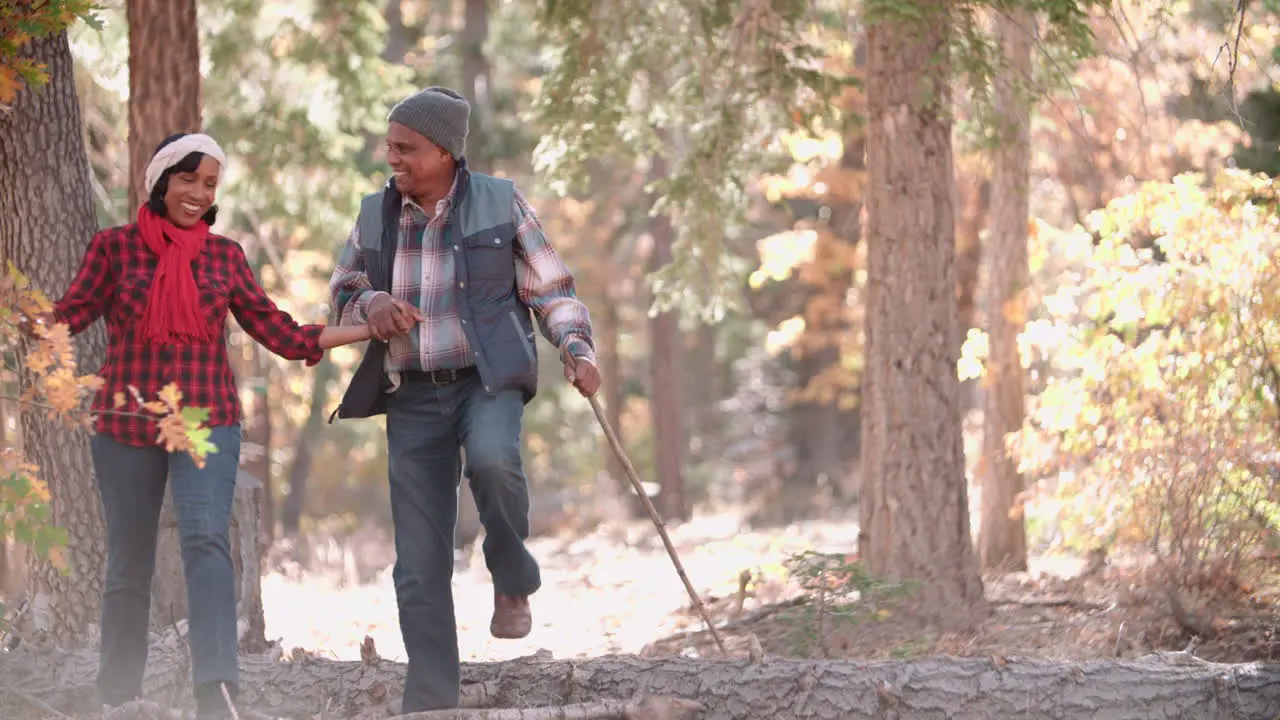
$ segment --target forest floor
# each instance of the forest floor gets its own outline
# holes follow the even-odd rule
[[[860,602],[833,592],[817,599],[788,568],[788,559],[802,552],[837,553],[856,547],[856,519],[840,517],[765,530],[747,530],[735,515],[700,517],[669,530],[692,583],[731,642],[753,634],[767,656],[809,657],[908,658],[939,654],[974,657],[1030,656],[1062,660],[1138,657],[1157,650],[1183,650],[1195,639],[1194,655],[1213,662],[1280,661],[1280,563],[1269,557],[1270,580],[1255,587],[1209,587],[1173,598],[1151,583],[1134,559],[1110,558],[1105,564],[1063,555],[1033,555],[1029,571],[984,578],[989,611],[968,633],[933,633],[899,617],[892,598],[869,595]],[[529,544],[542,565],[543,587],[533,598],[534,630],[521,641],[496,640],[488,634],[493,589],[478,545],[459,554],[454,587],[463,660],[498,661],[548,651],[559,660],[616,653],[710,655],[713,646],[652,526],[642,521],[604,528],[585,536],[538,537]],[[386,539],[366,534],[363,548],[330,546],[327,560],[320,551],[308,573],[279,562],[263,580],[268,638],[278,638],[286,652],[297,646],[338,659],[359,659],[362,639],[371,637],[381,658],[403,660]]]

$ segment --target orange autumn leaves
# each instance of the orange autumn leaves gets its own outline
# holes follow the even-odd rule
[[[91,12],[99,6],[91,0],[0,0],[0,111],[5,110],[15,99],[19,91],[25,86],[37,87],[47,80],[46,65],[23,56],[23,50],[32,39],[61,32],[80,19],[96,24]]]
[[[191,454],[198,466],[203,466],[203,456],[216,451],[216,447],[209,441],[210,429],[201,425],[208,417],[208,409],[181,406],[183,395],[173,383],[161,389],[156,400],[146,401],[135,387],[129,386],[131,398],[119,391],[113,395],[113,407],[118,411],[127,411],[131,399],[142,411],[158,417],[159,439],[169,452],[185,452]]]
[[[72,427],[92,428],[93,416],[82,406],[85,400],[102,387],[102,378],[93,374],[78,374],[69,329],[64,323],[36,326],[34,342],[29,344],[24,359],[27,376],[24,389],[17,400],[24,408],[40,408]],[[156,419],[159,427],[158,439],[169,451],[188,452],[201,464],[205,455],[215,449],[208,441],[209,430],[200,426],[208,417],[207,409],[182,406],[182,392],[171,383],[160,391],[156,399],[148,400],[135,388],[129,387],[130,394],[115,393],[112,412],[145,414]],[[0,329],[10,350],[17,349],[18,325],[25,318],[43,316],[51,311],[52,305],[39,290],[30,287],[27,278],[10,263],[5,274],[0,277]],[[4,372],[12,379],[14,368],[4,368]]]
[[[32,340],[22,343],[22,326],[31,318],[48,316],[53,304],[10,262],[0,278],[0,353],[12,359],[0,365],[0,382],[6,387],[21,387],[17,397],[10,396],[22,413],[41,412],[69,427],[92,428],[93,416],[85,406],[85,401],[102,387],[103,380],[95,374],[79,374],[68,326],[58,323],[34,326]],[[31,545],[60,567],[60,547],[66,535],[51,522],[49,487],[39,478],[40,469],[8,442],[0,451],[0,538],[9,536]],[[158,440],[169,450],[189,453],[199,465],[207,454],[216,450],[209,441],[210,430],[201,425],[209,416],[205,408],[182,407],[182,394],[174,385],[166,386],[155,399],[147,400],[134,388],[130,388],[132,398],[118,392],[112,412],[143,414],[156,419],[159,427]],[[21,369],[11,364],[21,357]]]

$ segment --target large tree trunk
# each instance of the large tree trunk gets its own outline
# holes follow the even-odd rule
[[[976,169],[968,174],[962,168],[957,178],[960,212],[957,218],[957,271],[956,290],[959,324],[959,339],[961,343],[970,328],[977,327],[978,312],[977,295],[983,252],[981,240],[981,230],[985,227],[991,202],[991,182],[985,171]]]
[[[982,245],[982,231],[986,226],[990,208],[991,184],[990,174],[986,168],[957,168],[957,272],[956,288],[959,322],[958,341],[962,346],[969,330],[980,325],[978,287],[984,251]],[[979,380],[966,380],[961,387],[962,414],[979,407],[982,401],[981,386]]]
[[[48,64],[49,84],[39,90],[21,90],[10,114],[0,113],[0,255],[16,264],[48,297],[59,298],[79,265],[85,248],[96,229],[89,183],[89,168],[81,133],[80,109],[76,97],[70,50],[64,34],[30,43],[28,53],[35,61]],[[33,600],[35,628],[49,631],[59,642],[75,642],[88,623],[96,621],[104,566],[102,517],[93,476],[88,437],[83,431],[69,431],[39,412],[23,412],[20,425],[26,458],[39,466],[52,494],[53,523],[68,532],[71,574],[66,576],[33,554],[28,556],[28,591]],[[96,323],[76,340],[76,360],[82,372],[97,372],[105,352],[106,340],[101,323]]]
[[[997,115],[1008,123],[1010,131],[997,150],[993,189],[993,230],[988,254],[987,307],[989,350],[984,387],[984,455],[987,472],[981,487],[980,554],[983,569],[1019,571],[1027,569],[1027,544],[1020,498],[1024,483],[1015,459],[1006,452],[1005,436],[1020,429],[1024,418],[1024,373],[1018,349],[1018,337],[1025,323],[1027,290],[1029,283],[1028,248],[1030,137],[1030,107],[1024,89],[1015,86],[1015,81],[1031,76],[1031,35],[1034,18],[1027,12],[1000,13],[997,23],[1000,39],[1010,66],[1005,77],[997,78],[996,94]]]
[[[157,145],[168,135],[179,132],[198,132],[201,127],[201,82],[196,0],[129,0],[126,4],[129,41],[129,146],[130,156],[129,213],[131,219],[144,198],[142,194],[146,167]]]
[[[489,64],[484,52],[484,46],[488,36],[488,25],[489,17],[487,0],[465,0],[464,25],[458,36],[461,59],[462,91],[472,104],[472,112],[466,152],[470,165],[483,172],[492,172],[492,155],[490,151],[487,131],[491,121],[491,100]]]
[[[49,82],[44,88],[21,90],[10,113],[0,113],[0,255],[28,274],[34,286],[53,299],[61,296],[81,263],[83,252],[96,229],[89,178],[89,167],[81,129],[81,116],[74,85],[72,60],[66,33],[32,41],[26,48],[29,57],[48,66]],[[21,425],[26,457],[38,466],[51,491],[52,523],[68,532],[69,574],[30,554],[28,587],[33,600],[33,623],[61,643],[77,643],[88,624],[97,620],[105,558],[103,521],[93,473],[88,434],[81,430],[71,431],[37,411],[23,413]],[[100,321],[76,338],[76,360],[82,372],[98,372],[105,354],[105,332]]]
[[[653,432],[656,476],[660,489],[658,506],[666,519],[676,521],[689,519],[691,508],[686,491],[683,467],[687,439],[683,426],[681,371],[682,345],[678,310],[670,310],[655,315],[650,322],[651,343],[650,372],[650,413]],[[651,217],[649,228],[653,243],[649,260],[649,272],[655,271],[672,262],[672,246],[675,240],[675,232],[670,220],[664,213]],[[649,178],[656,181],[666,175],[666,163],[661,157],[654,156]]]
[[[685,334],[685,355],[683,385],[684,400],[683,413],[689,433],[690,462],[699,463],[705,461],[718,445],[717,437],[720,426],[717,405],[722,396],[721,388],[725,365],[721,362],[717,349],[717,325],[709,323],[699,323],[693,330]]]
[[[467,704],[506,707],[545,707],[611,699],[628,699],[641,694],[674,696],[700,702],[706,709],[701,720],[757,720],[761,718],[865,720],[895,718],[918,720],[986,720],[993,717],[1044,720],[1104,717],[1110,720],[1147,719],[1158,707],[1160,717],[1208,720],[1275,717],[1280,711],[1280,667],[1273,665],[1224,665],[1205,663],[1175,652],[1135,660],[1071,663],[1036,659],[931,657],[908,661],[709,661],[684,658],[644,659],[628,655],[559,662],[534,658],[463,666],[463,698]],[[338,662],[310,655],[280,663],[267,656],[241,656],[244,706],[280,718],[384,717],[398,707],[405,666],[384,660]],[[92,702],[93,655],[25,652],[0,656],[0,675],[27,694],[69,712]],[[147,695],[170,707],[174,682],[183,682],[182,650],[171,642],[152,651],[156,661],[148,664]],[[24,716],[3,712],[16,699],[0,694],[0,716]]]
[[[960,390],[956,367],[959,351],[956,297],[951,139],[948,104],[950,19],[949,0],[919,0],[922,20],[901,26],[885,20],[868,27],[868,290],[863,413],[863,450],[860,553],[872,574],[919,581],[916,593],[922,615],[941,622],[960,618],[982,598],[982,585],[971,538],[961,429]]]

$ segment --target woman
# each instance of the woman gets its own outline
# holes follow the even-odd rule
[[[278,356],[316,365],[326,349],[370,339],[369,328],[300,325],[271,301],[254,278],[241,246],[208,230],[216,218],[215,193],[226,159],[216,142],[204,134],[178,134],[160,144],[145,171],[146,203],[139,209],[135,223],[103,230],[94,235],[71,287],[54,307],[53,318],[77,334],[105,315],[108,334],[107,359],[100,373],[105,381],[91,406],[98,416],[91,449],[107,526],[107,572],[101,612],[101,640],[98,691],[102,703],[115,706],[140,696],[147,649],[151,583],[155,562],[158,521],[166,485],[170,481],[178,522],[189,604],[189,639],[198,718],[231,717],[223,689],[234,699],[238,681],[236,609],[229,541],[229,525],[241,443],[241,408],[223,334],[228,311],[248,334]],[[184,405],[208,408],[212,442],[217,448],[199,468],[185,452],[166,452],[155,421],[139,408],[133,388],[149,401],[168,383],[176,383]]]

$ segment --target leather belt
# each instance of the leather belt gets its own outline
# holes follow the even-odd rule
[[[417,370],[409,370],[401,371],[400,375],[403,382],[421,382],[436,385],[447,385],[477,374],[478,370],[474,365],[458,369],[443,369],[427,371]]]

